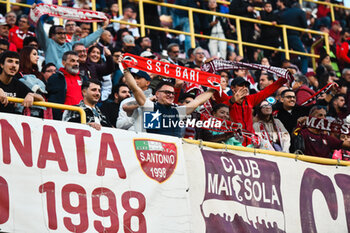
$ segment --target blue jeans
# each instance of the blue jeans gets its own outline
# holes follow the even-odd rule
[[[173,28],[175,28],[179,26],[181,26],[181,30],[185,32],[190,32],[189,18],[187,17],[183,17],[176,15],[178,14],[173,14]],[[192,48],[191,47],[191,37],[189,36],[185,36],[185,53],[187,54],[188,49]],[[177,29],[179,29],[178,27]]]
[[[303,44],[299,36],[297,35],[288,35],[287,37],[288,39],[289,49],[292,49],[296,51],[303,52],[307,53],[306,49],[305,49]],[[304,75],[305,74],[307,73],[308,65],[308,57],[304,56],[300,56],[301,60],[301,71]]]

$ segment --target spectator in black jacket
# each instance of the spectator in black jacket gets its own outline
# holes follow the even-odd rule
[[[279,24],[284,24],[296,27],[307,28],[306,13],[294,4],[291,8],[287,6],[289,0],[277,0],[277,4],[280,10],[278,14],[279,16]],[[289,49],[292,49],[296,51],[307,53],[307,52],[300,38],[300,32],[293,30],[287,30],[287,34]],[[304,75],[307,73],[308,63],[308,58],[305,56],[301,56],[301,71]]]
[[[281,104],[278,104],[277,109],[277,117],[283,124],[287,130],[290,135],[292,135],[293,131],[297,124],[297,120],[298,118],[303,116],[307,116],[309,108],[296,105],[296,96],[293,90],[289,89],[282,91],[281,96]]]
[[[260,43],[266,45],[278,48],[280,45],[280,30],[276,27],[262,24],[261,27]],[[272,5],[270,1],[268,1],[264,3],[264,10],[260,12],[260,13],[261,20],[272,22],[273,26],[277,24],[277,16],[272,10]],[[264,49],[264,56],[267,57],[271,57],[272,54],[276,54],[276,51],[268,50]]]
[[[231,4],[230,5],[230,14],[249,18],[255,18],[254,9],[253,4],[252,6],[251,0],[232,0]],[[242,41],[247,42],[254,42],[253,38],[254,32],[254,23],[247,22],[245,21],[241,21],[241,29]],[[249,61],[254,61],[254,48],[252,47],[245,47],[246,54]],[[230,23],[235,24],[235,21]]]

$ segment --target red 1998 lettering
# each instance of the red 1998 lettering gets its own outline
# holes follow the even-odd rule
[[[115,195],[112,191],[106,188],[96,188],[92,193],[92,207],[95,214],[102,217],[109,217],[110,219],[111,224],[109,228],[104,227],[101,221],[94,221],[94,226],[97,232],[118,232],[119,228],[119,222]],[[101,208],[100,202],[100,198],[102,195],[107,197],[108,199],[108,209],[105,210]]]
[[[140,232],[147,232],[146,221],[144,215],[142,214],[145,209],[145,198],[141,193],[133,191],[129,191],[122,194],[122,203],[123,207],[126,211],[123,218],[124,222],[124,232],[135,232],[133,233]],[[138,218],[139,222],[139,228],[137,231],[133,229],[131,229],[131,217],[134,216]],[[131,207],[130,203],[130,199],[131,199],[135,197],[138,201],[138,208],[135,209]]]
[[[88,224],[87,203],[86,192],[83,187],[80,186],[75,184],[66,184],[62,189],[62,205],[64,210],[69,213],[74,214],[79,214],[80,216],[80,224],[78,225],[73,224],[71,218],[65,217],[64,218],[64,224],[68,230],[72,231],[73,232],[83,232],[87,230],[88,228]],[[77,206],[73,206],[71,202],[70,195],[73,191],[74,192],[78,195],[79,202]]]
[[[0,178],[0,224],[6,223],[9,217],[9,198],[8,185],[5,179],[1,177]]]
[[[55,190],[55,184],[52,182],[46,182],[46,183],[39,186],[39,192],[42,193],[46,192],[47,206],[48,222],[49,228],[54,230],[57,229],[57,222],[56,209]]]
[[[73,224],[72,219],[68,217],[63,217],[64,226],[71,232],[83,232],[87,231],[89,226],[88,219],[87,197],[85,189],[81,186],[76,184],[68,184],[62,187],[62,206],[65,211],[71,214],[79,214],[80,222],[78,225]],[[116,199],[115,194],[109,189],[102,187],[100,187],[93,190],[92,195],[92,210],[97,216],[110,218],[110,227],[104,226],[102,221],[94,220],[94,227],[97,232],[118,232],[119,228],[119,223]],[[121,199],[122,205],[126,212],[123,217],[124,223],[124,232],[146,233],[147,229],[145,216],[143,215],[146,205],[145,198],[142,193],[134,191],[128,191],[122,194]],[[46,193],[48,222],[49,228],[54,230],[57,229],[56,203],[55,196],[55,184],[52,182],[46,182],[39,187],[39,193]],[[8,206],[1,204],[4,202],[8,203],[8,191],[6,181],[0,177],[0,207],[5,208],[4,212],[1,208],[0,217],[0,223],[6,222],[9,214],[8,210]],[[107,197],[108,201],[108,209],[102,209],[101,204],[101,196]],[[138,229],[131,229],[131,222],[132,216],[138,220]],[[72,203],[71,196],[72,193],[78,196],[78,203]],[[137,208],[132,207],[131,202],[136,200],[138,204]]]

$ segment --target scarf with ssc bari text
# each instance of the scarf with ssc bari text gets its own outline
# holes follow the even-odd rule
[[[221,84],[220,86],[221,76],[213,74],[198,70],[192,69],[185,67],[172,64],[134,55],[133,54],[125,53],[122,61],[123,65],[129,68],[133,68],[152,73],[189,82],[194,83],[215,89],[219,91],[221,90]]]
[[[71,20],[75,21],[86,22],[102,22],[108,19],[108,18],[105,13],[77,8],[66,7],[62,6],[39,3],[35,8],[30,10],[29,17],[30,22],[36,25],[39,20],[41,16],[46,15],[62,18]]]

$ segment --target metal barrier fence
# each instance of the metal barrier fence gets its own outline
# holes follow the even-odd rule
[[[321,5],[328,5],[330,8],[331,18],[332,22],[335,21],[335,16],[334,9],[335,7],[345,9],[350,10],[350,8],[348,7],[346,7],[342,5],[332,3],[328,2],[325,2],[313,0],[299,0],[300,5],[302,5],[303,2],[309,2]],[[345,0],[347,1],[349,0]]]
[[[265,150],[261,149],[250,148],[238,146],[235,146],[223,144],[211,142],[207,142],[203,141],[187,139],[182,139],[186,142],[199,145],[206,146],[216,149],[228,149],[249,152],[267,154],[275,156],[290,158],[307,162],[318,163],[320,164],[331,165],[350,166],[350,162],[348,161],[337,160],[333,159],[329,159],[312,156],[302,155],[282,152]]]
[[[287,36],[287,30],[293,30],[319,35],[324,37],[327,53],[329,53],[328,34],[322,32],[309,29],[300,28],[287,25],[276,25],[276,27],[282,28],[283,40],[284,48],[277,48],[269,46],[261,45],[242,41],[241,32],[241,27],[240,22],[242,21],[273,26],[271,22],[254,19],[232,15],[209,11],[195,8],[180,6],[172,4],[166,3],[161,3],[148,0],[139,0],[139,6],[140,24],[129,24],[136,26],[141,26],[141,36],[145,36],[145,28],[153,29],[158,30],[169,32],[177,34],[182,34],[187,35],[191,37],[191,46],[195,48],[195,37],[202,38],[218,40],[235,43],[238,44],[239,50],[239,55],[243,56],[243,46],[247,46],[284,52],[286,59],[290,59],[290,54],[302,55],[314,58],[319,58],[319,55],[312,54],[289,50]],[[190,32],[184,32],[176,30],[162,28],[153,26],[145,25],[144,20],[143,3],[153,4],[155,5],[177,9],[188,11],[188,14],[190,26]],[[198,13],[212,15],[234,19],[236,22],[237,40],[233,40],[217,38],[205,35],[195,34],[194,30],[193,19],[193,13]],[[112,21],[114,22],[125,23],[118,21]]]
[[[141,30],[141,36],[145,36],[145,29],[159,30],[176,34],[183,34],[191,37],[191,46],[195,48],[195,38],[201,38],[219,40],[238,44],[239,51],[239,55],[243,57],[243,46],[248,46],[263,49],[273,50],[275,51],[284,52],[286,59],[290,59],[290,54],[302,55],[310,57],[314,59],[319,57],[319,55],[290,50],[289,49],[287,37],[287,30],[294,30],[318,35],[324,37],[327,53],[329,53],[328,34],[318,31],[285,25],[274,25],[277,27],[282,28],[283,40],[284,48],[277,48],[269,46],[246,42],[242,41],[240,21],[244,21],[272,26],[275,26],[270,22],[237,16],[193,8],[166,3],[161,3],[148,0],[139,0],[139,7],[140,23],[136,24],[115,20],[110,21],[139,27]],[[163,28],[144,24],[144,18],[143,3],[153,4],[155,5],[177,9],[188,11],[190,26],[190,32],[184,32],[177,30]],[[222,39],[205,35],[197,34],[194,32],[193,17],[193,13],[198,13],[219,16],[234,19],[236,23],[237,40]],[[8,0],[0,0],[0,3],[3,3],[7,5],[7,9],[9,12],[11,4],[23,7],[31,7],[29,4],[13,3]],[[119,10],[122,15],[122,0],[118,0]],[[96,10],[95,0],[92,0],[92,9]],[[93,30],[96,30],[97,24],[93,22]],[[62,0],[58,0],[58,5],[62,5]],[[62,25],[62,20],[59,21]]]
[[[82,124],[86,124],[86,114],[84,110],[80,107],[67,105],[41,101],[37,101],[33,103],[34,106],[38,106],[52,108],[66,110],[75,111],[79,112],[81,118],[81,122]],[[11,102],[17,103],[21,103],[25,100],[21,98],[9,97],[8,96],[8,101]]]

